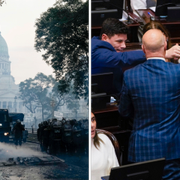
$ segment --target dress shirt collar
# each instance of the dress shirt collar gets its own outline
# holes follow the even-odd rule
[[[165,58],[159,57],[150,57],[152,58],[147,58],[147,60],[154,59],[160,59],[164,61],[165,61]]]

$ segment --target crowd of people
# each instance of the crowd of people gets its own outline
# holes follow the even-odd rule
[[[139,50],[123,52],[126,47],[128,29],[119,19],[109,18],[103,22],[100,35],[99,37],[93,37],[91,43],[91,60],[92,74],[113,72],[114,78],[113,84],[119,97],[119,114],[124,117],[128,117],[133,120],[132,130],[129,142],[128,159],[129,163],[133,163],[162,158],[166,158],[162,179],[165,180],[176,180],[180,179],[180,131],[180,64],[177,63],[180,56],[180,46],[176,44],[172,46],[167,29],[159,22],[155,21],[150,21],[143,27],[142,46],[142,50]],[[109,175],[111,168],[119,165],[115,155],[114,149],[111,143],[105,135],[98,134],[96,130],[96,123],[95,114],[91,113],[91,144],[92,168],[91,166],[92,179],[99,179],[103,176]],[[130,69],[122,71],[126,67]]]

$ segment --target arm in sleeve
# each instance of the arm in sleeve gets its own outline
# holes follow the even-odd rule
[[[131,98],[129,94],[128,88],[127,87],[125,83],[125,80],[123,83],[121,94],[119,106],[119,109],[118,109],[121,116],[126,117],[134,118],[133,117],[134,113],[133,112],[133,106]]]
[[[118,66],[122,68],[123,67],[134,66],[141,63],[145,62],[146,60],[144,52],[141,50],[132,51],[124,52],[119,52],[119,53],[114,50],[113,52],[112,50],[107,48],[100,47],[93,51],[92,52],[92,62],[95,66],[101,64],[102,67],[106,67],[111,68],[116,67]]]

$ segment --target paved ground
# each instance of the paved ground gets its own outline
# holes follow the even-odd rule
[[[71,164],[73,165],[67,166],[67,165],[62,163],[62,164],[55,165],[31,166],[17,166],[19,165],[13,166],[1,167],[0,178],[2,180],[45,180],[47,179],[52,180],[56,179],[67,180],[84,180],[88,179],[84,172],[84,170],[75,165]]]
[[[18,165],[0,166],[0,180],[56,180],[88,180],[88,155],[83,152],[75,153],[62,153],[61,151],[61,153],[57,155],[57,157],[65,161],[61,161],[57,163],[59,164],[49,164],[49,163],[45,165]],[[15,158],[23,156],[24,157],[30,157],[35,156],[39,157],[47,154],[45,153],[40,152],[40,149],[39,144],[35,143],[24,143],[21,148],[16,149],[14,145],[13,144],[9,145],[0,144],[1,149],[0,152],[0,158],[2,162],[4,158],[6,160],[9,158]]]

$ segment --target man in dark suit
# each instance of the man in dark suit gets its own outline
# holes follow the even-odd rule
[[[120,21],[118,19],[112,18],[108,18],[103,22],[101,32],[99,37],[96,36],[92,38],[91,43],[91,50],[92,70],[92,74],[97,74],[102,73],[113,72],[113,84],[116,91],[115,93],[119,94],[121,90],[122,86],[123,72],[123,68],[131,67],[143,62],[146,60],[144,54],[141,50],[139,51],[122,52],[126,47],[126,43],[127,39],[128,29],[125,24],[124,24]]]
[[[120,114],[125,117],[129,117],[133,118],[133,129],[130,137],[129,144],[128,160],[131,162],[138,162],[166,157],[166,163],[164,169],[163,179],[171,180],[180,179],[180,65],[167,62],[165,62],[165,53],[167,45],[165,37],[160,30],[155,29],[151,29],[144,34],[142,41],[142,48],[146,56],[147,61],[125,72],[119,108]]]
[[[125,24],[117,19],[113,18],[108,18],[103,22],[101,32],[99,37],[95,36],[92,38],[91,43],[91,62],[92,60],[91,66],[92,74],[97,74],[102,73],[113,72],[114,76],[113,77],[113,84],[116,91],[115,93],[119,94],[121,90],[122,86],[123,76],[123,69],[126,69],[132,67],[145,61],[146,61],[145,55],[142,50],[138,50],[123,52],[124,51],[126,47],[126,43],[127,39],[128,29]],[[180,57],[180,46],[176,45],[166,51],[166,58],[169,58]]]

